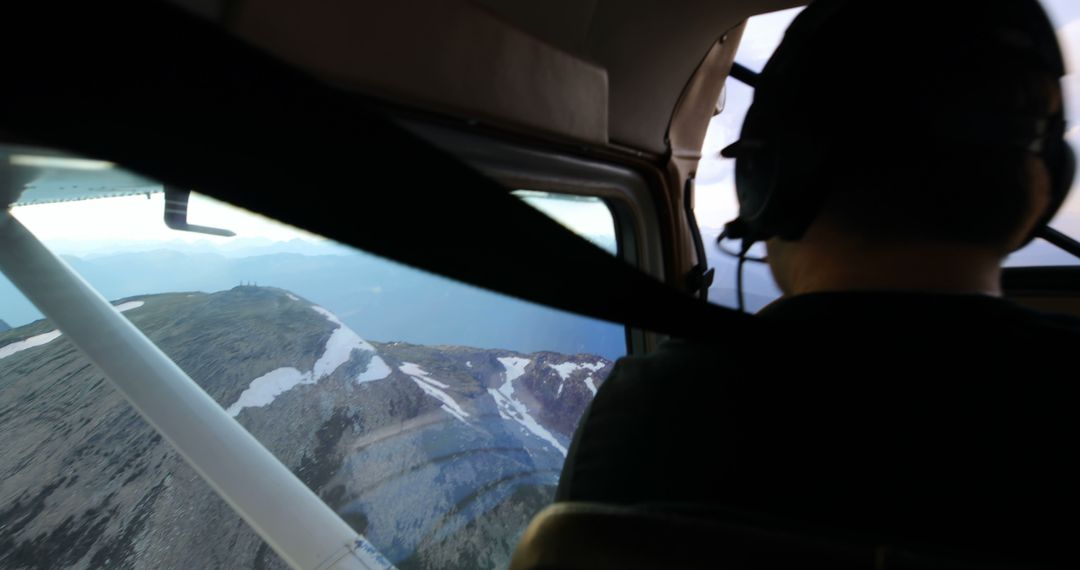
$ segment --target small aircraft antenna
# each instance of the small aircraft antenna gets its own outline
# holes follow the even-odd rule
[[[752,88],[756,88],[760,74],[744,66],[737,62],[734,62],[729,74],[730,76],[739,81]]]
[[[1074,256],[1080,258],[1080,242],[1061,232],[1045,224],[1035,235]]]
[[[745,314],[746,310],[744,287],[744,269],[745,263],[748,259],[747,255],[754,242],[748,238],[744,238],[741,244],[737,262],[736,275],[736,279],[738,311]]]
[[[189,224],[187,219],[190,190],[183,190],[165,184],[164,189],[165,200],[164,215],[164,222],[170,229],[227,237],[236,236],[235,232],[226,229]]]

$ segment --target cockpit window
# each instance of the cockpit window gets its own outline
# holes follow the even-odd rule
[[[1080,6],[1068,0],[1043,0],[1043,4],[1058,31],[1058,38],[1065,55],[1068,74],[1063,80],[1064,100],[1067,124],[1066,139],[1076,152],[1080,152],[1080,67]],[[1078,265],[1080,260],[1041,240],[1035,240],[1025,248],[1013,254],[1005,263],[1009,266],[1045,266]],[[1074,182],[1071,194],[1051,224],[1053,228],[1075,239],[1080,239],[1080,180]]]
[[[1080,265],[1080,259],[1056,246],[1041,239],[1035,239],[1025,247],[1015,252],[1007,258],[1005,265],[1009,267],[1055,266],[1073,266]],[[1078,192],[1078,185],[1074,185],[1073,191],[1062,208],[1051,223],[1051,227],[1075,239],[1080,239],[1080,192]],[[1073,148],[1080,148],[1080,137],[1073,136],[1072,141]]]
[[[730,78],[725,85],[726,98],[723,110],[712,118],[706,136],[696,177],[695,212],[704,243],[708,263],[716,272],[713,283],[709,290],[709,301],[729,307],[737,307],[735,258],[716,245],[716,240],[725,224],[737,216],[738,210],[734,186],[734,162],[719,156],[721,149],[738,139],[743,120],[753,98],[753,89]],[[796,8],[753,17],[749,19],[735,60],[753,71],[760,71],[779,44],[788,25],[803,8]],[[751,312],[758,310],[780,295],[766,265],[762,263],[749,262],[745,264],[743,280],[746,309]],[[764,254],[756,250],[751,254]]]
[[[1058,38],[1065,56],[1068,73],[1062,81],[1067,124],[1066,139],[1075,151],[1080,152],[1080,67],[1080,5],[1070,0],[1042,0],[1043,5],[1058,31]],[[1010,256],[1006,262],[1007,266],[1056,266],[1080,264],[1077,258],[1042,240],[1037,240]],[[1074,182],[1071,194],[1051,224],[1053,228],[1075,239],[1080,239],[1080,180]]]
[[[738,210],[734,189],[733,161],[721,158],[718,151],[738,138],[742,122],[753,96],[752,89],[732,78],[726,85],[726,101],[722,112],[712,118],[703,147],[698,171],[695,212],[705,244],[709,266],[716,268],[715,280],[709,292],[709,301],[731,307],[736,307],[734,258],[715,245],[715,238],[719,235],[724,223],[733,219]],[[1055,26],[1070,69],[1063,81],[1068,127],[1066,138],[1075,150],[1080,151],[1080,54],[1080,5],[1070,0],[1042,0]],[[761,70],[782,38],[784,31],[801,8],[750,17],[735,60],[753,71]],[[1038,239],[1006,259],[1006,266],[1079,265],[1080,260],[1050,243]],[[755,311],[780,295],[765,264],[750,262],[745,265],[744,286],[747,311]],[[1050,226],[1076,240],[1080,237],[1080,176],[1071,194]],[[764,254],[759,244],[750,256]]]
[[[13,208],[13,214],[109,300],[300,479],[392,562],[402,568],[492,568],[504,566],[525,524],[551,500],[578,419],[626,346],[625,328],[506,297],[409,268],[192,193],[188,211],[191,223],[236,232],[236,237],[173,231],[161,223],[166,200],[153,184],[124,197]],[[56,329],[6,279],[0,278],[0,545],[0,567],[202,567],[259,568],[286,567]],[[612,216],[602,200],[525,190],[517,195],[609,251],[619,251]],[[71,169],[68,184],[83,184]]]

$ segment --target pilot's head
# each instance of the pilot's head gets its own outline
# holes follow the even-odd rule
[[[996,292],[1000,263],[1007,254],[1025,244],[1060,206],[1071,182],[1073,157],[1065,142],[1060,78],[1065,71],[1053,27],[1036,0],[910,0],[893,4],[852,0],[816,0],[795,20],[762,75],[739,142],[724,153],[737,157],[736,173],[741,216],[729,229],[754,239],[767,240],[771,267],[779,285],[787,294],[832,289],[929,289],[950,292]]]

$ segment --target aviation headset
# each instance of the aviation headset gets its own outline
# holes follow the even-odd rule
[[[739,141],[723,150],[722,156],[736,159],[735,173],[736,189],[740,208],[738,217],[726,226],[722,238],[743,239],[741,262],[752,243],[774,237],[795,240],[800,238],[815,218],[827,191],[824,186],[806,183],[813,178],[830,146],[837,144],[828,137],[790,128],[777,118],[782,105],[790,102],[785,88],[806,57],[806,49],[825,33],[830,20],[848,4],[860,4],[849,0],[816,0],[801,13],[789,28],[782,43],[757,79],[754,100],[746,116]],[[960,142],[1025,149],[1043,158],[1051,175],[1051,203],[1046,215],[1029,241],[1038,235],[1062,205],[1074,179],[1076,157],[1066,140],[1063,104],[1059,111],[1046,117],[951,114],[951,119],[939,132],[938,138]],[[1028,59],[1060,78],[1065,74],[1065,66],[1053,26],[1036,0],[1009,3],[1008,30],[988,39],[999,47],[1015,50],[1017,36],[1021,37],[1020,46]],[[999,2],[977,3],[976,8],[988,9]]]

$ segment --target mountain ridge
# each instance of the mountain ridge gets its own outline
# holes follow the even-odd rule
[[[571,314],[486,291],[359,252],[348,255],[310,255],[283,253],[245,257],[232,257],[211,253],[187,253],[165,250],[86,258],[64,256],[65,261],[106,298],[124,298],[152,292],[216,292],[228,290],[240,283],[272,284],[326,307],[366,338],[385,340],[397,339],[420,344],[456,344],[494,348],[510,348],[523,352],[554,350],[564,353],[591,352],[613,359],[625,353],[625,330],[621,326]],[[0,313],[13,324],[22,325],[41,318],[41,313],[10,283],[0,277]]]
[[[265,287],[238,287],[218,293],[180,293],[124,297],[113,303],[305,483],[401,568],[495,567],[505,563],[520,530],[536,510],[550,502],[574,426],[612,362],[590,354],[529,353],[448,345],[436,347],[400,342],[367,342],[331,313],[285,290]],[[40,565],[46,559],[54,566],[245,567],[284,568],[272,553],[46,320],[0,334],[0,399],[0,454],[4,460],[0,505],[0,566]],[[295,370],[294,383],[276,383],[268,390],[256,381],[285,368]]]

